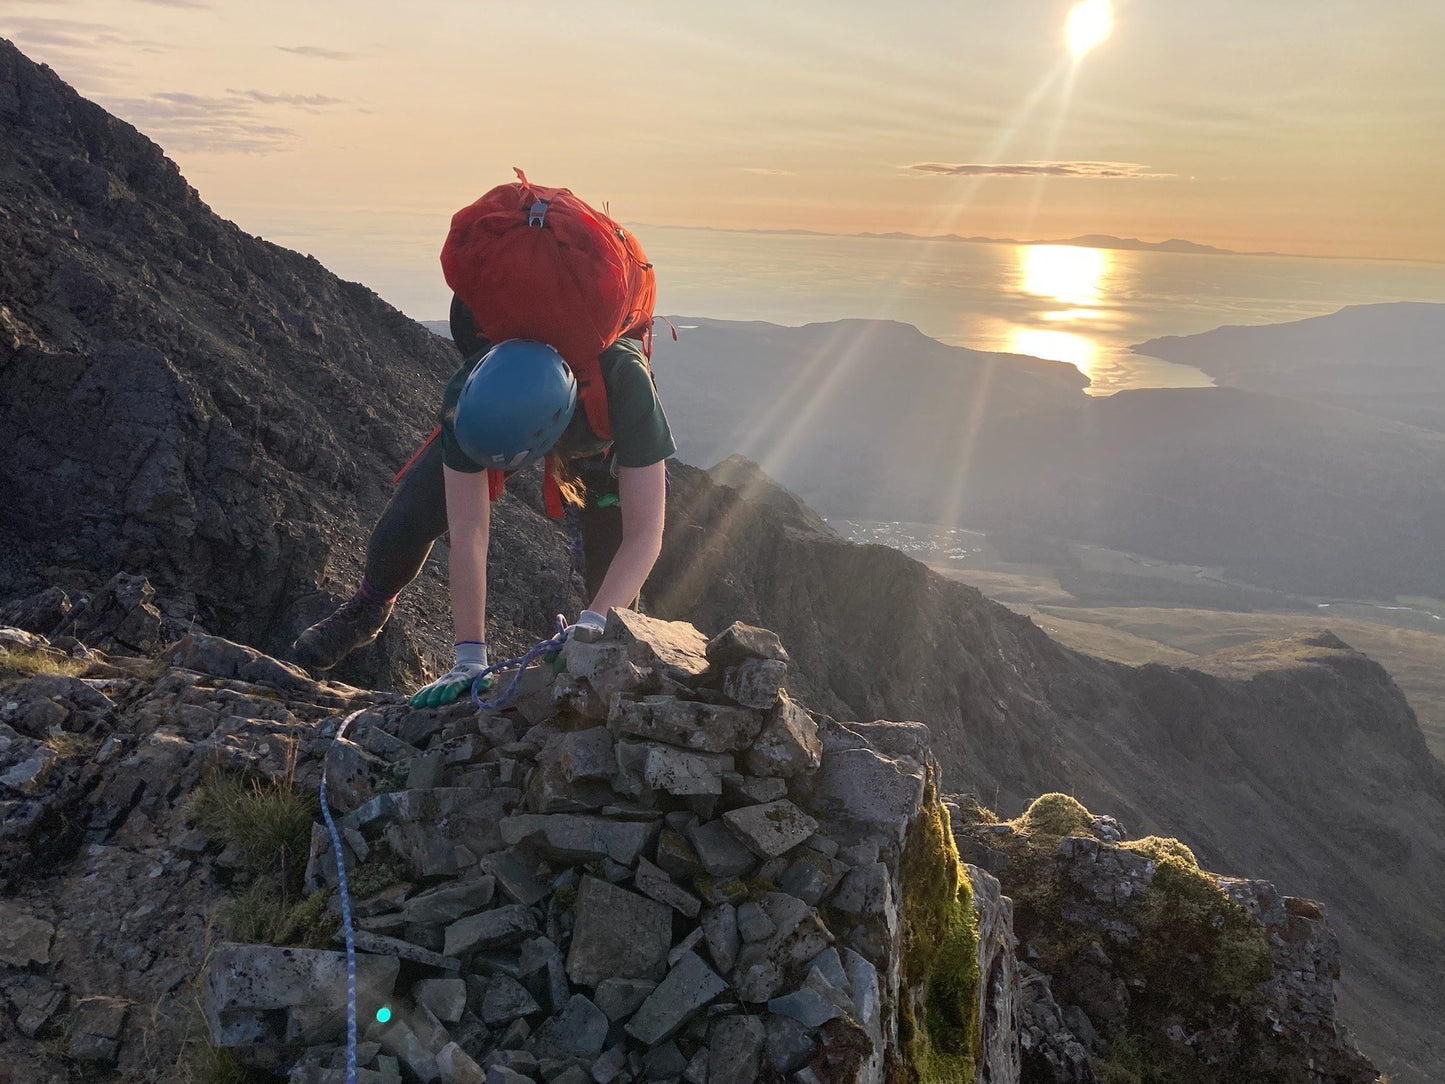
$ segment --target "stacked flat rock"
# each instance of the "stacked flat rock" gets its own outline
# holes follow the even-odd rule
[[[927,770],[926,729],[908,725],[892,753],[879,752],[857,731],[814,718],[786,694],[788,656],[773,633],[736,624],[710,641],[693,627],[614,610],[600,641],[570,641],[556,662],[528,670],[507,709],[479,714],[464,704],[439,712],[382,705],[357,716],[325,757],[351,882],[380,867],[402,871],[394,883],[353,903],[360,968],[361,1080],[602,1084],[628,1082],[881,1081],[893,1027],[881,1008],[896,996],[898,921],[897,857],[907,820],[917,814]],[[247,1035],[284,1009],[293,1083],[345,1079],[337,999],[330,995],[304,1006],[248,997],[238,966],[263,971],[265,962],[228,949],[215,957],[206,981],[212,1036],[245,1056]],[[336,886],[330,839],[317,825],[308,877],[315,888]],[[290,970],[334,964],[295,958],[296,950],[247,946],[248,952],[287,954]],[[317,1014],[332,1031],[318,1042]]]

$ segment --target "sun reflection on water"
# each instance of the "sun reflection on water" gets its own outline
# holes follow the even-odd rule
[[[1093,379],[1100,355],[1099,345],[1087,332],[1087,325],[1107,318],[1105,294],[1111,267],[1111,254],[1108,250],[1066,245],[1018,246],[1018,290],[1024,295],[1059,304],[1032,314],[1034,320],[1054,326],[1048,327],[1014,324],[1007,333],[1009,351],[1069,363]],[[1079,324],[1078,330],[1059,330],[1057,324]]]

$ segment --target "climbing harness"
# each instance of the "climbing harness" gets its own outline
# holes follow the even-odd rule
[[[486,668],[473,680],[471,696],[474,705],[480,710],[497,710],[511,703],[519,688],[527,667],[538,658],[559,653],[565,643],[566,620],[560,613],[556,618],[557,634],[550,638],[540,641],[523,655],[494,664]],[[480,684],[491,675],[515,668],[517,672],[503,692],[493,699],[484,701],[480,699],[479,692],[486,690],[490,686]]]
[[[342,925],[345,947],[347,979],[347,1045],[346,1078],[347,1084],[357,1084],[357,1046],[356,965],[351,906],[342,843],[329,808],[326,768],[323,760],[320,788],[321,811],[333,846],[342,914]],[[340,740],[348,727],[363,711],[359,710],[347,716],[342,722],[333,740]]]

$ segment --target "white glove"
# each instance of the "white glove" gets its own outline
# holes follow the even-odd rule
[[[455,644],[455,665],[449,672],[416,692],[410,699],[409,704],[415,708],[430,708],[443,706],[452,703],[469,690],[475,680],[487,667],[486,643],[469,641]]]
[[[583,609],[576,622],[566,627],[563,632],[563,642],[574,638],[581,642],[594,642],[600,639],[605,629],[606,619],[604,615],[595,611]]]

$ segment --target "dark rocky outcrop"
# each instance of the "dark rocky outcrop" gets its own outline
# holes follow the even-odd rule
[[[160,617],[280,650],[298,630],[355,587],[367,533],[389,495],[388,480],[428,432],[442,385],[457,363],[455,350],[358,284],[343,282],[309,258],[253,237],[211,212],[160,148],[0,40],[0,300],[0,492],[0,598],[22,597],[57,582],[71,593],[93,595],[119,570],[147,575],[171,610]],[[566,540],[520,500],[501,504],[494,550],[499,578],[519,578],[538,590],[503,593],[493,611],[499,648],[528,643],[558,609],[576,609]],[[449,646],[443,583],[431,567],[381,645],[348,673],[390,683]]]

